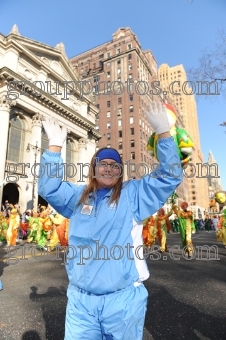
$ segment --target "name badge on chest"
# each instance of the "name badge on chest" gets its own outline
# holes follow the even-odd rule
[[[93,206],[87,205],[84,204],[82,208],[81,213],[86,215],[90,215],[93,209]]]

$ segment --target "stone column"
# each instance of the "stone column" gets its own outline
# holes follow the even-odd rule
[[[8,142],[9,124],[10,113],[10,109],[12,105],[16,105],[16,101],[7,100],[5,95],[0,95],[0,112],[1,130],[1,134],[0,151],[1,149],[0,156],[0,204],[2,200],[3,188],[6,183],[7,182],[4,183],[5,176],[6,158]]]
[[[80,138],[78,142],[78,153],[77,172],[77,182],[83,184],[87,183],[87,178],[84,176],[88,176],[88,172],[89,168],[88,166],[85,166],[85,164],[89,164],[89,160],[87,158],[87,139],[85,138]]]
[[[34,203],[34,209],[36,212],[38,203],[37,177],[35,180],[34,176],[34,172],[38,174],[39,166],[35,167],[34,164],[36,163],[40,163],[41,153],[41,142],[42,120],[42,115],[38,113],[36,113],[32,118],[32,123],[31,140],[29,144],[30,152],[29,156],[30,170],[30,176],[28,176],[28,180],[27,181],[29,185],[29,189],[27,192],[28,203],[28,208],[31,209],[33,204],[31,203]]]

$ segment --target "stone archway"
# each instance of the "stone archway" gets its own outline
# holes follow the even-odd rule
[[[4,204],[5,200],[8,200],[9,203],[14,205],[18,203],[19,203],[19,194],[18,185],[14,183],[9,183],[5,185],[3,189],[2,204]]]

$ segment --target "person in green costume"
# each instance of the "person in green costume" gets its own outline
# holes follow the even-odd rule
[[[189,259],[193,256],[194,248],[192,242],[192,233],[195,232],[195,227],[193,219],[193,215],[192,211],[188,211],[187,209],[188,207],[188,203],[186,202],[182,202],[181,205],[181,209],[175,205],[172,208],[174,212],[178,217],[179,223],[179,227],[182,244],[182,245],[185,250]]]
[[[218,228],[217,237],[219,241],[220,239],[223,243],[226,249],[226,209],[224,209],[223,212],[222,216],[220,218],[218,226],[219,230]],[[220,236],[219,238],[219,234],[220,232]]]

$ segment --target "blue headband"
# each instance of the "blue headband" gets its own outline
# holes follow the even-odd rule
[[[119,155],[118,152],[113,149],[108,148],[106,149],[101,150],[97,153],[95,161],[95,166],[98,160],[99,161],[100,161],[104,159],[112,159],[116,161],[116,162],[121,164],[121,160]]]

